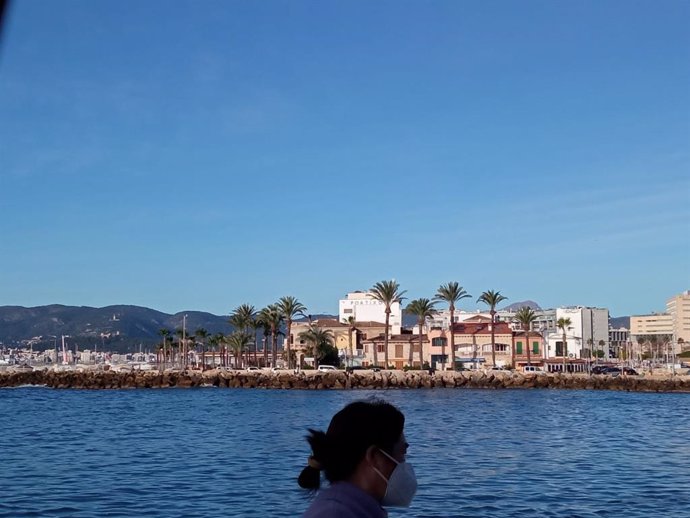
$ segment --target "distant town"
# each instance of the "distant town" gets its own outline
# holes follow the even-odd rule
[[[608,308],[577,306],[542,309],[535,304],[495,309],[505,298],[498,292],[484,292],[479,299],[487,308],[473,312],[455,310],[454,304],[468,296],[456,282],[443,285],[433,299],[415,299],[404,305],[404,297],[395,281],[381,281],[370,290],[349,292],[338,304],[338,315],[313,317],[295,297],[284,297],[276,303],[258,311],[251,305],[240,305],[227,319],[232,331],[211,333],[204,328],[188,326],[187,315],[182,315],[182,326],[175,329],[160,328],[158,342],[123,354],[107,350],[104,335],[99,349],[97,339],[92,347],[80,349],[70,335],[32,337],[14,345],[1,345],[0,366],[111,366],[145,370],[172,368],[205,369],[217,368],[240,369],[262,368],[285,369],[312,369],[322,365],[353,369],[372,368],[459,370],[498,369],[553,372],[588,372],[597,364],[623,364],[645,368],[672,369],[690,361],[690,290],[668,298],[663,312],[630,316],[630,327],[612,326]],[[403,313],[414,320],[416,324],[403,326]]]

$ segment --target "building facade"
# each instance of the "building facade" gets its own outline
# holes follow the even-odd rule
[[[606,359],[610,358],[609,347],[609,309],[577,306],[556,308],[556,322],[562,318],[570,319],[571,324],[565,329],[566,341],[565,348],[563,342],[563,331],[559,328],[552,330],[542,330],[543,334],[547,343],[546,352],[547,358],[562,358],[565,353],[568,358],[573,360],[584,359],[588,360],[598,356]]]
[[[667,312],[671,318],[673,341],[682,345],[677,349],[685,348],[690,345],[690,291],[687,290],[669,299],[666,304]]]
[[[376,322],[385,322],[385,305],[381,302],[375,299],[369,292],[356,291],[347,294],[346,298],[339,301],[339,322],[347,321],[349,317],[354,317],[354,321],[361,322],[373,321]],[[396,302],[391,305],[391,311],[389,319],[390,331],[391,334],[400,334],[402,327],[402,313],[401,304]]]

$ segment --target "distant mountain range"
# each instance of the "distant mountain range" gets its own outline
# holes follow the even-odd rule
[[[116,305],[99,308],[84,306],[48,305],[28,308],[19,306],[0,306],[0,344],[8,345],[16,345],[30,341],[36,349],[52,348],[64,335],[69,337],[69,342],[78,344],[81,349],[95,346],[115,351],[133,350],[143,346],[149,346],[160,341],[159,330],[167,329],[174,333],[176,329],[181,329],[186,314],[186,331],[191,334],[201,327],[211,334],[220,332],[226,334],[231,333],[234,329],[228,322],[228,315],[220,316],[205,312],[195,311],[186,311],[170,314],[144,307],[129,305]],[[325,318],[338,318],[330,315],[311,315],[312,319]]]
[[[0,306],[0,343],[11,344],[39,337],[38,343],[52,343],[63,335],[70,336],[71,340],[80,342],[85,346],[91,343],[100,345],[113,342],[127,344],[132,342],[147,344],[156,342],[159,338],[158,330],[165,328],[172,331],[183,326],[183,318],[186,314],[186,329],[190,332],[202,327],[211,333],[221,332],[228,333],[233,331],[225,316],[217,316],[206,312],[192,311],[181,312],[172,315],[144,307],[125,305],[108,306],[101,308],[53,305],[28,308],[17,306]]]

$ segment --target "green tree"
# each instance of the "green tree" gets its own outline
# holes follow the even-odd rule
[[[239,330],[232,333],[226,339],[227,343],[235,358],[235,368],[242,367],[241,361],[243,354],[247,349],[251,342],[251,336],[243,331]]]
[[[426,319],[432,317],[436,312],[434,305],[435,303],[426,298],[419,298],[411,301],[406,308],[405,311],[410,314],[416,316],[418,327],[419,352],[420,364],[420,368],[423,364],[423,329]],[[410,342],[409,361],[410,368],[413,366],[413,354],[412,345]]]
[[[230,316],[230,322],[236,329],[241,331],[248,335],[250,330],[253,326],[257,313],[254,306],[249,304],[242,304],[234,309]],[[245,356],[245,362],[249,364],[249,347],[244,350]]]
[[[563,368],[562,372],[565,373],[566,369],[566,359],[568,355],[567,350],[567,342],[566,329],[568,329],[572,323],[570,318],[566,317],[560,317],[557,322],[557,327],[562,330],[562,344],[563,364]]]
[[[478,302],[481,302],[489,306],[491,319],[491,338],[492,360],[492,365],[496,366],[495,351],[495,322],[496,306],[501,302],[508,298],[500,294],[500,291],[489,290],[482,293],[478,299]]]
[[[269,331],[271,339],[272,353],[272,367],[276,367],[277,357],[277,340],[281,325],[283,321],[283,316],[277,304],[271,304],[259,311],[259,318],[262,322],[265,330]],[[267,360],[266,349],[264,352],[266,362]]]
[[[531,366],[531,352],[529,344],[529,334],[531,330],[532,324],[536,321],[537,317],[534,311],[529,306],[523,306],[515,313],[515,320],[520,323],[525,334],[526,349],[527,353],[528,365]],[[513,366],[516,367],[515,351],[513,346],[512,356]]]
[[[304,312],[308,309],[293,296],[285,296],[278,300],[277,305],[285,322],[287,330],[286,349],[288,368],[292,368],[291,355],[291,346],[290,342],[291,338],[291,331],[293,320],[298,316],[306,316]]]
[[[337,366],[338,359],[337,350],[333,345],[334,339],[331,331],[320,328],[318,325],[312,324],[307,330],[300,333],[299,338],[308,344],[308,350],[314,359],[315,367],[317,369],[322,360],[323,362],[333,361],[333,357],[335,354],[335,366]]]
[[[448,303],[450,316],[450,348],[451,368],[455,369],[455,353],[454,330],[453,331],[454,320],[455,304],[465,298],[472,298],[458,282],[452,281],[441,285],[438,289],[434,299],[440,301]],[[442,355],[445,359],[445,340],[442,343]]]
[[[376,283],[370,290],[370,294],[378,301],[383,303],[385,307],[385,323],[384,346],[384,354],[385,368],[388,368],[389,363],[388,356],[388,346],[390,330],[390,320],[391,306],[395,303],[401,303],[404,298],[405,291],[400,291],[399,283],[394,280],[388,281],[384,280]],[[378,367],[378,359],[376,346],[374,346],[374,362]]]

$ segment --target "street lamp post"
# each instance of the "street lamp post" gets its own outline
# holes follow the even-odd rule
[[[183,315],[182,339],[182,347],[184,358],[183,356],[182,365],[186,368],[187,364],[187,355],[186,332],[186,324],[187,314]]]

